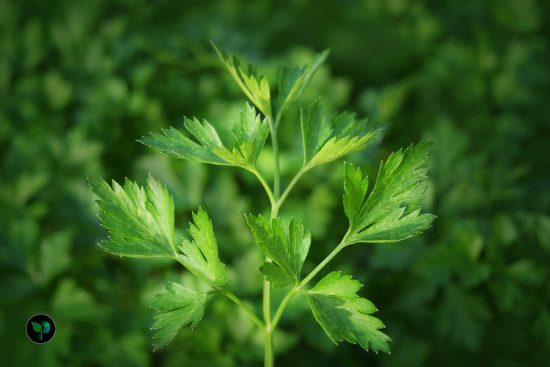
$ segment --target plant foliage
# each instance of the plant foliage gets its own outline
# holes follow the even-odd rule
[[[224,264],[219,260],[218,247],[211,220],[203,208],[194,214],[189,229],[191,240],[183,239],[179,245],[174,238],[174,203],[166,189],[156,180],[150,177],[147,189],[127,180],[124,189],[114,181],[112,189],[102,180],[91,180],[91,187],[99,198],[101,224],[111,233],[111,239],[101,246],[111,253],[138,257],[171,256],[196,276],[243,308],[260,329],[265,327],[265,366],[273,366],[272,333],[288,302],[302,288],[345,246],[358,242],[395,242],[416,235],[429,227],[434,217],[428,214],[420,214],[420,205],[427,187],[426,172],[429,144],[423,143],[392,154],[381,166],[374,188],[367,199],[368,179],[362,177],[360,169],[345,165],[344,210],[350,221],[350,227],[339,246],[305,278],[300,277],[311,243],[311,233],[299,220],[291,219],[287,231],[277,214],[284,202],[276,188],[273,192],[255,166],[268,134],[271,133],[276,172],[274,188],[280,185],[277,137],[278,123],[285,108],[295,102],[315,71],[326,58],[326,51],[309,66],[294,71],[282,70],[279,88],[279,114],[273,119],[269,81],[257,73],[256,68],[214,46],[222,61],[248,98],[265,115],[263,120],[248,103],[242,108],[239,121],[230,128],[237,144],[230,151],[226,148],[215,127],[206,121],[186,119],[184,125],[196,142],[174,128],[142,139],[142,143],[175,157],[205,163],[237,166],[253,172],[261,182],[271,201],[271,217],[249,214],[245,219],[265,261],[260,269],[264,276],[264,318],[263,322],[233,294],[225,288],[227,277]],[[359,282],[334,271],[305,293],[314,315],[332,341],[358,343],[366,350],[389,352],[389,337],[379,330],[385,325],[371,314],[377,310],[370,301],[358,297]],[[292,182],[297,182],[301,175],[313,167],[327,163],[368,146],[380,133],[365,120],[358,120],[351,113],[329,115],[319,100],[300,114],[304,159],[302,167]],[[202,318],[207,295],[171,282],[167,287],[168,293],[159,295],[152,306],[157,312],[155,324],[154,348],[158,349],[173,340],[178,330],[185,325],[195,327]],[[272,319],[271,312],[270,289],[272,285],[278,287],[293,285]],[[289,183],[287,193],[294,187]]]

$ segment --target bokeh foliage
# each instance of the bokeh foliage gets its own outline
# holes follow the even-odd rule
[[[174,197],[177,231],[185,230],[191,211],[202,205],[212,217],[231,288],[257,305],[261,291],[260,262],[242,213],[261,213],[269,204],[252,176],[229,168],[209,167],[165,158],[134,141],[151,132],[170,126],[181,127],[182,116],[204,116],[226,134],[238,115],[244,99],[209,46],[209,39],[259,64],[272,80],[279,66],[306,64],[319,51],[329,47],[332,53],[301,97],[304,107],[321,95],[328,110],[349,109],[384,124],[387,133],[379,147],[349,158],[373,177],[380,161],[396,149],[425,138],[434,141],[430,199],[424,206],[439,217],[434,228],[419,238],[388,246],[359,246],[337,257],[333,269],[351,269],[376,305],[392,339],[392,356],[367,354],[353,345],[334,346],[308,313],[305,299],[293,301],[281,323],[282,331],[274,337],[279,365],[378,366],[470,365],[501,366],[543,365],[550,352],[550,102],[550,3],[542,0],[470,1],[409,1],[403,0],[250,2],[246,1],[25,1],[0,0],[0,358],[8,366],[104,365],[125,366],[254,366],[262,360],[262,339],[239,309],[221,298],[213,301],[201,325],[194,331],[183,331],[171,346],[153,354],[151,346],[151,310],[147,307],[166,281],[194,282],[182,268],[168,263],[111,258],[95,245],[104,238],[86,178],[100,176],[121,181],[127,176],[144,183],[149,171],[165,183]],[[305,271],[329,253],[348,225],[342,207],[344,164],[338,162],[310,171],[289,198],[282,218],[301,217],[312,232],[312,244]],[[301,165],[297,110],[281,123],[283,181]],[[56,321],[57,333],[52,342],[37,348],[24,335],[25,322],[32,314],[46,312]],[[260,156],[257,166],[269,177],[273,171],[269,152]]]

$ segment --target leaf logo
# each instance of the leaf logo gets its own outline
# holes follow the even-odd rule
[[[46,343],[52,339],[55,333],[55,325],[52,319],[47,315],[41,314],[32,316],[27,323],[27,335],[31,341],[40,344]]]

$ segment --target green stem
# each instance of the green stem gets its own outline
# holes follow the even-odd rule
[[[265,328],[264,362],[264,367],[273,367],[274,363],[273,342],[271,320],[271,284],[264,276],[263,291],[263,312]],[[277,218],[280,205],[278,205],[280,190],[280,170],[279,155],[277,135],[277,126],[280,118],[274,123],[272,115],[268,115],[267,120],[269,125],[273,151],[275,168],[274,172],[273,195],[273,199],[271,203],[271,218]],[[271,261],[268,257],[266,261]]]
[[[278,200],[276,204],[278,208],[280,208],[293,188],[299,180],[303,174],[307,172],[308,168],[302,167],[293,178],[284,191]]]
[[[219,291],[225,296],[243,309],[250,318],[258,328],[263,329],[264,329],[264,325],[262,321],[257,317],[255,313],[249,306],[245,304],[235,295],[231,292],[227,290],[223,289],[220,288]]]
[[[243,309],[256,326],[257,326],[261,329],[264,329],[264,323],[259,319],[255,313],[250,307],[243,303],[241,299],[231,292],[211,282],[208,278],[199,276],[198,277],[213,288],[213,290],[208,291],[208,294],[220,293],[229,299]],[[184,263],[180,260],[178,256],[175,256],[175,260],[185,267]]]
[[[315,268],[302,280],[298,286],[298,290],[302,288],[306,285],[326,266],[347,244],[347,237],[349,234],[349,229],[348,231],[342,240],[336,248]]]
[[[263,176],[258,172],[256,168],[246,168],[249,172],[253,173],[256,176],[263,187],[269,199],[271,207],[275,207],[275,199],[272,191],[269,185],[265,180]]]
[[[291,289],[284,298],[278,308],[273,318],[272,323],[272,328],[275,329],[283,313],[287,306],[290,301],[299,290],[298,285],[297,285]]]
[[[270,290],[271,286],[269,281],[264,278],[263,297],[263,313],[265,325],[264,332],[264,337],[265,341],[264,348],[264,367],[272,367],[274,364],[273,348],[272,329],[271,325],[270,294]]]
[[[270,134],[271,136],[274,159],[275,168],[274,173],[274,181],[273,188],[275,200],[278,200],[280,192],[280,165],[278,145],[277,130],[276,126],[274,124],[272,116],[268,115],[267,118],[270,130]]]
[[[264,358],[264,367],[273,367],[274,365],[273,345],[273,341],[271,332],[266,329],[265,332],[265,337]]]
[[[342,249],[348,245],[347,238],[351,232],[349,228],[341,241],[330,254],[307,275],[301,282],[294,286],[284,298],[278,308],[272,320],[271,326],[274,331],[287,306],[291,299],[305,286],[327,265]]]
[[[283,111],[282,110],[278,112],[276,116],[274,124],[275,130],[279,130],[278,129],[282,115]]]

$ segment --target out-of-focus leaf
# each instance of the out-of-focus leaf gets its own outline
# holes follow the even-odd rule
[[[104,315],[105,311],[92,296],[90,293],[77,284],[74,279],[66,278],[57,287],[51,301],[53,313],[60,322],[68,323],[85,320],[100,320]]]
[[[440,333],[449,337],[461,345],[468,350],[472,351],[479,347],[483,333],[483,324],[488,321],[490,314],[488,307],[483,299],[476,295],[465,294],[453,286],[448,286],[443,297],[443,301],[437,314],[438,316],[437,329]]]
[[[70,252],[69,252],[71,244],[71,235],[67,232],[59,232],[43,240],[40,247],[40,270],[44,280],[49,281],[62,272],[70,265],[71,261]]]
[[[287,106],[299,98],[304,88],[320,66],[322,65],[328,56],[330,50],[326,50],[316,56],[314,60],[308,65],[303,67],[287,69],[289,68],[283,68],[280,73],[279,79],[277,103],[277,116],[282,115]]]

